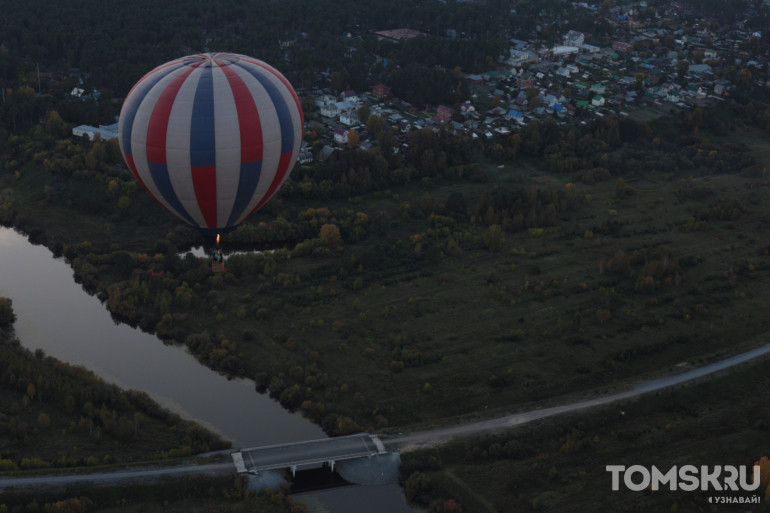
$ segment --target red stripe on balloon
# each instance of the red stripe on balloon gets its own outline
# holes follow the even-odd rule
[[[276,173],[270,186],[267,191],[262,197],[258,203],[250,213],[246,217],[250,216],[260,208],[266,202],[271,198],[281,184],[290,164],[292,163],[292,152],[287,152],[281,154]]]
[[[184,82],[188,77],[201,63],[186,68],[180,73],[174,77],[161,93],[153,108],[148,127],[146,141],[146,153],[148,161],[157,164],[166,164],[166,143],[168,123],[173,105],[179,90]]]
[[[203,167],[197,166],[191,166],[191,172],[195,193],[199,207],[203,215],[208,228],[217,228],[217,195],[216,172],[216,166],[207,166]]]
[[[247,85],[239,75],[224,63],[216,61],[228,80],[235,102],[238,119],[240,136],[241,158],[242,163],[259,162],[263,157],[263,140],[261,123],[257,106]]]

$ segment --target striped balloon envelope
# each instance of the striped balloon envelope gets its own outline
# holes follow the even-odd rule
[[[268,201],[289,175],[299,152],[303,130],[303,115],[297,95],[288,81],[275,69],[262,61],[242,55],[227,53],[207,53],[180,58],[157,67],[136,83],[124,101],[119,118],[119,143],[126,162],[137,181],[159,202],[170,211],[208,236],[232,230]]]

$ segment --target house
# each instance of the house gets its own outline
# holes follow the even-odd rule
[[[379,40],[386,40],[392,42],[397,42],[414,38],[425,34],[419,31],[407,28],[399,28],[401,29],[386,30],[374,32],[378,39]]]
[[[629,53],[633,50],[633,46],[630,44],[625,42],[619,41],[613,41],[612,44],[612,48],[614,51],[621,52]]]
[[[581,32],[573,30],[569,30],[569,32],[564,36],[563,41],[564,46],[570,46],[579,47],[584,44],[585,39],[585,35]]]
[[[707,64],[690,64],[688,68],[688,73],[698,75],[713,75],[713,72],[711,66]]]
[[[605,100],[602,96],[598,95],[596,95],[592,98],[591,103],[591,105],[595,107],[601,107],[605,105]]]
[[[330,146],[326,145],[321,149],[318,156],[318,160],[321,162],[325,162],[334,152],[335,150],[336,149]]]
[[[437,116],[440,120],[444,122],[451,121],[455,110],[448,106],[440,105],[437,110]]]
[[[357,125],[360,121],[358,111],[355,107],[341,112],[339,119],[342,124],[349,126]]]
[[[372,95],[376,98],[381,99],[385,97],[389,94],[389,87],[382,83],[380,83],[372,87]]]
[[[597,94],[597,95],[601,95],[605,94],[606,90],[606,86],[602,84],[594,84],[590,87],[590,91]]]
[[[542,97],[543,103],[546,107],[551,108],[557,103],[558,103],[558,98],[553,94],[549,93]]]
[[[579,48],[576,46],[555,46],[550,52],[553,57],[558,58],[565,57],[569,55],[579,53]]]
[[[112,125],[100,125],[99,127],[95,127],[88,125],[80,125],[72,129],[73,135],[77,137],[87,136],[92,142],[97,135],[103,140],[113,139],[118,137],[118,124],[116,123]]]
[[[460,107],[461,112],[465,117],[465,115],[469,115],[473,112],[475,112],[475,108],[470,101],[465,101],[467,102],[462,103]]]
[[[517,77],[516,83],[516,87],[521,88],[526,88],[534,86],[535,80],[533,76],[530,73],[526,72]]]
[[[311,151],[301,151],[298,156],[298,161],[301,165],[302,164],[312,163],[313,159],[313,155]]]
[[[341,126],[336,126],[333,131],[334,135],[334,141],[340,144],[346,144],[348,141],[348,136],[349,130]]]
[[[321,106],[321,115],[324,117],[336,119],[340,114],[340,110],[336,102],[328,101]]]
[[[320,109],[327,103],[336,101],[335,97],[329,94],[322,94],[319,91],[319,96],[315,97],[315,102],[316,106]]]
[[[347,89],[349,90],[344,91],[342,95],[343,99],[351,103],[352,104],[357,104],[359,100],[359,98],[356,92],[352,89]]]
[[[538,58],[536,53],[528,50],[524,50],[510,49],[509,56],[504,63],[509,66],[515,67],[519,67],[532,62],[537,62]]]

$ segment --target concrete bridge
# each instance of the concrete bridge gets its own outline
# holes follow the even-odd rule
[[[299,470],[313,468],[319,465],[328,464],[333,471],[336,461],[348,460],[388,453],[377,435],[363,433],[348,436],[284,444],[245,449],[231,454],[238,473],[257,473],[265,470],[284,469],[290,469],[293,475]]]

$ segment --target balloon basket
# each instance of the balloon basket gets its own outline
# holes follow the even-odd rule
[[[212,271],[216,274],[223,274],[225,271],[225,266],[223,261],[213,261],[212,264]]]

